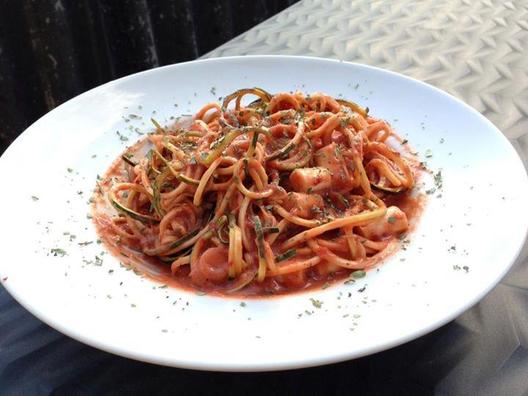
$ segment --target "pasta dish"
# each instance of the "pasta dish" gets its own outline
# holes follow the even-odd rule
[[[98,184],[94,197],[95,222],[102,239],[123,262],[171,284],[220,294],[251,295],[277,294],[327,284],[350,275],[360,277],[394,250],[416,216],[420,195],[415,187],[420,165],[416,157],[386,121],[371,116],[368,109],[349,101],[318,93],[307,95],[299,92],[271,94],[259,88],[240,89],[224,98],[222,103],[208,103],[191,118],[165,128],[153,119],[155,130],[126,151],[112,166]]]

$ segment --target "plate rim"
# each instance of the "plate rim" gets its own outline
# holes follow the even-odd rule
[[[32,307],[31,302],[13,288],[9,282],[0,282],[11,296],[30,313],[49,326],[67,336],[92,347],[123,357],[160,365],[200,370],[232,372],[255,372],[305,368],[341,362],[366,356],[401,345],[431,332],[451,321],[478,303],[501,281],[517,260],[526,242],[528,234],[528,225],[526,223],[522,240],[513,255],[503,267],[497,277],[471,299],[466,301],[442,319],[402,336],[359,350],[350,351],[319,357],[305,358],[298,360],[290,358],[274,364],[256,362],[249,365],[235,362],[217,363],[190,362],[185,359],[181,360],[176,356],[169,359],[111,345],[84,334],[53,320],[53,316]],[[494,134],[506,144],[519,168],[524,170],[524,185],[528,183],[527,170],[520,156],[504,133],[488,119],[464,101],[433,85],[403,74],[375,66],[341,60],[312,56],[278,55],[240,55],[236,56],[214,57],[194,60],[167,65],[127,75],[92,88],[72,98],[46,113],[26,128],[6,149],[0,157],[0,169],[4,168],[4,163],[15,149],[38,130],[38,124],[62,107],[82,99],[103,87],[110,87],[123,81],[168,69],[193,64],[268,59],[335,63],[388,74],[392,76],[434,91],[460,105],[490,127]]]

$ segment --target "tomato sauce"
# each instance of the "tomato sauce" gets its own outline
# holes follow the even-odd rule
[[[123,160],[119,157],[109,169],[99,183],[92,200],[93,222],[102,241],[106,247],[122,264],[155,281],[168,286],[195,292],[200,292],[227,297],[257,298],[281,295],[327,287],[348,278],[353,271],[331,265],[320,264],[296,273],[265,278],[262,282],[253,281],[245,287],[231,293],[226,292],[234,283],[227,279],[227,248],[217,248],[213,251],[205,251],[200,259],[216,261],[214,273],[205,266],[200,266],[200,260],[192,272],[188,265],[181,266],[172,274],[171,269],[171,262],[164,263],[158,258],[142,254],[140,243],[132,240],[122,243],[111,223],[115,213],[106,196],[114,180],[129,180],[128,170],[123,167]],[[376,194],[389,206],[393,205],[399,207],[405,214],[409,222],[408,233],[414,228],[425,204],[426,196],[415,189],[399,193],[392,193],[377,191]],[[392,238],[387,247],[376,255],[374,268],[397,250],[400,244],[398,238]],[[127,153],[136,154],[138,158],[144,156],[148,146],[145,138],[128,148]],[[416,164],[412,164],[415,176],[419,177],[424,170]],[[337,235],[331,231],[328,235]],[[218,284],[209,281],[216,280]]]
[[[102,180],[100,184],[102,191],[95,191],[93,202],[93,222],[102,241],[106,247],[122,264],[130,267],[141,274],[155,281],[168,286],[195,292],[201,292],[217,296],[242,298],[256,298],[282,295],[328,287],[333,284],[341,282],[349,277],[352,271],[338,267],[318,265],[301,272],[267,278],[261,282],[254,281],[242,289],[232,293],[226,293],[229,283],[218,285],[209,282],[201,283],[199,287],[195,283],[197,276],[190,273],[189,266],[185,265],[181,267],[173,274],[170,268],[170,263],[165,263],[157,258],[145,255],[140,250],[139,244],[129,243],[121,245],[110,223],[114,213],[103,193],[109,187],[113,177],[123,177],[123,171],[122,162],[119,158],[112,166]],[[379,192],[380,197],[386,202],[387,206],[394,205],[399,207],[408,216],[410,227],[409,232],[414,228],[425,204],[425,196],[412,191],[394,194]],[[384,261],[399,248],[399,241],[395,238],[385,249],[376,255],[376,263],[375,267]],[[227,257],[223,252],[225,259],[227,265]],[[220,277],[226,275],[214,274]]]

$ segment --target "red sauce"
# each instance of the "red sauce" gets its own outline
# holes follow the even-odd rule
[[[198,273],[200,269],[194,269],[195,273],[190,273],[189,266],[185,265],[172,274],[170,268],[170,263],[165,263],[154,257],[148,256],[142,253],[138,243],[135,247],[134,243],[121,244],[117,235],[111,225],[111,218],[116,213],[106,199],[106,192],[110,188],[113,178],[121,178],[126,176],[122,161],[119,157],[112,165],[102,179],[99,185],[101,190],[97,189],[94,194],[92,206],[93,214],[93,222],[102,241],[109,251],[123,264],[131,267],[145,276],[155,281],[168,286],[195,292],[199,291],[218,296],[244,298],[272,296],[288,294],[322,288],[337,283],[350,276],[352,271],[347,269],[330,265],[318,265],[302,272],[266,278],[263,282],[252,282],[241,290],[231,293],[226,293],[226,282],[219,285],[209,281],[204,282],[197,288],[196,281],[203,277],[214,278],[222,282],[226,277],[226,273],[222,267],[217,273],[213,274]],[[394,194],[381,192],[376,193],[386,202],[387,206],[396,205],[406,214],[409,221],[409,232],[414,228],[425,204],[425,195],[412,191]],[[394,237],[387,247],[376,255],[376,267],[399,248],[399,241]],[[138,152],[144,144],[143,139],[127,150],[127,152]],[[415,176],[419,176],[424,170],[413,164]],[[219,260],[223,255],[227,261],[227,252],[216,251]]]
[[[259,297],[289,294],[326,287],[339,282],[349,277],[352,271],[341,268],[325,268],[324,264],[313,267],[301,272],[267,278],[262,282],[253,282],[241,290],[233,293],[225,294],[226,286],[209,283],[198,288],[194,282],[189,270],[189,266],[183,266],[173,275],[170,269],[170,263],[166,264],[155,258],[143,254],[134,249],[140,247],[131,245],[127,246],[116,245],[114,241],[115,235],[107,224],[110,219],[106,216],[98,214],[94,216],[94,222],[103,242],[109,251],[122,263],[133,268],[150,279],[169,286],[196,292],[201,291],[209,294],[228,297]],[[398,249],[399,243],[395,241],[376,256],[377,264],[381,263]]]

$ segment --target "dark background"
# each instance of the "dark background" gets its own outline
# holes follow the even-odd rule
[[[163,65],[194,59],[233,38],[298,1],[294,0],[114,0],[0,0],[0,155],[21,132],[42,115],[67,100],[89,89],[106,82],[135,72]]]

